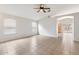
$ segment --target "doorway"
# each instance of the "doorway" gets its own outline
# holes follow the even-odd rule
[[[64,16],[59,18],[58,17],[57,24],[57,33],[58,37],[62,37],[60,38],[64,40],[67,39],[65,40],[70,39],[73,41],[74,39],[74,16]]]

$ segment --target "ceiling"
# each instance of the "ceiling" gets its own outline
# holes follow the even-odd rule
[[[70,13],[74,12],[78,12],[79,10],[79,4],[74,4],[76,5],[72,4],[47,4],[46,6],[51,8],[51,12],[47,13],[41,13],[43,12],[39,13],[35,12],[38,10],[32,9],[38,7],[38,5],[36,4],[6,4],[8,5],[4,4],[0,4],[0,12],[9,14],[17,16],[19,16],[31,19],[36,20],[38,20],[44,17],[49,16],[54,16],[61,15],[67,13],[68,13],[72,12]]]

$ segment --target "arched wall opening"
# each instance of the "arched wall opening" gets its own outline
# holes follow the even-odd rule
[[[56,28],[57,28],[57,36],[62,38],[62,39],[66,38],[67,39],[67,37],[66,36],[70,36],[71,35],[70,39],[74,40],[74,16],[62,16],[62,17],[60,17],[57,19],[57,27]],[[66,36],[65,35],[66,35]]]

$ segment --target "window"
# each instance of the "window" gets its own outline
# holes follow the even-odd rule
[[[15,34],[16,32],[16,20],[12,19],[4,19],[4,34]]]
[[[37,33],[37,22],[32,22],[32,29],[33,33]]]

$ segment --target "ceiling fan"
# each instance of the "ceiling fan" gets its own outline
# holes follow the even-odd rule
[[[50,12],[50,8],[46,7],[45,6],[44,4],[40,4],[38,8],[34,8],[34,9],[38,9],[37,13],[38,12],[43,11],[44,13],[49,12]]]

